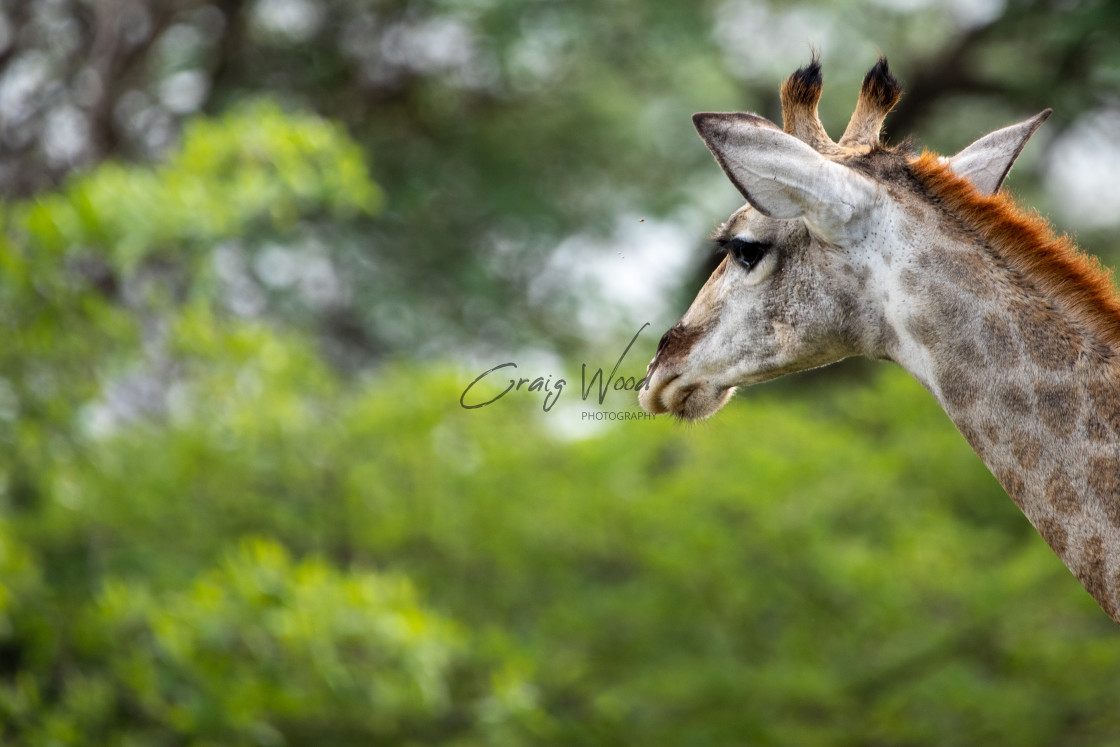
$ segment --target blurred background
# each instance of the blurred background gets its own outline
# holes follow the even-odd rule
[[[0,608],[0,744],[13,745],[1107,744],[1120,742],[1120,635],[989,475],[927,393],[893,366],[853,361],[744,392],[712,421],[690,427],[663,420],[595,420],[587,415],[637,412],[635,393],[604,382],[644,323],[616,378],[641,377],[661,333],[679,317],[712,266],[706,236],[740,201],[690,126],[695,110],[752,110],[779,121],[778,83],[819,49],[825,70],[822,120],[836,137],[849,118],[863,74],[883,52],[907,93],[886,124],[888,137],[950,154],[987,132],[1053,107],[1055,113],[1023,153],[1007,187],[1112,267],[1120,262],[1120,5],[1102,0],[700,1],[0,0]],[[477,375],[504,362],[548,383],[469,411],[459,401]],[[501,392],[512,368],[477,387],[480,402]]]

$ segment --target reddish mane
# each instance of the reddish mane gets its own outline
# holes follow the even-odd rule
[[[979,232],[986,242],[1014,268],[1037,285],[1040,292],[1061,302],[1103,341],[1120,349],[1120,303],[1111,279],[1111,272],[1103,267],[1097,259],[1080,251],[1068,235],[1056,236],[1047,220],[1036,212],[1024,213],[1004,191],[992,195],[982,194],[966,179],[955,174],[938,155],[927,152],[908,163],[911,172],[946,208],[962,217],[967,226]]]

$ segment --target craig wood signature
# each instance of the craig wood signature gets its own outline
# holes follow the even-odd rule
[[[460,398],[460,405],[466,409],[477,409],[494,403],[512,391],[538,393],[543,396],[542,409],[548,413],[558,400],[568,382],[563,378],[555,378],[550,374],[546,376],[509,378],[505,389],[486,401],[479,402],[471,396],[472,388],[489,377],[511,376],[511,372],[517,369],[517,363],[510,361],[498,365],[482,373],[466,387]],[[582,398],[585,402],[591,395],[593,388],[598,388],[598,403],[602,405],[609,391],[636,391],[644,385],[645,377],[616,377],[619,367],[642,331],[650,325],[646,323],[637,332],[619,357],[610,374],[604,380],[604,370],[600,366],[588,380],[586,362],[581,367],[581,382]]]

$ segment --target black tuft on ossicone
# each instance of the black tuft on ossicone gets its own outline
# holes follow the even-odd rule
[[[890,72],[886,56],[880,56],[879,60],[868,72],[864,78],[861,89],[861,97],[883,111],[890,111],[901,97],[903,89],[898,81]]]
[[[782,87],[783,98],[787,99],[789,104],[802,104],[815,105],[819,99],[823,88],[823,79],[821,63],[818,54],[814,52],[810,63],[798,69],[787,79]]]

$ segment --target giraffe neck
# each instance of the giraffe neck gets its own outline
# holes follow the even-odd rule
[[[1019,272],[974,234],[956,229],[926,242],[904,262],[896,262],[889,295],[906,301],[888,307],[887,320],[898,338],[886,353],[926,386],[1019,508],[1107,614],[1120,623],[1120,348],[1100,338],[1099,325],[1063,298],[1041,292],[1044,284]]]

